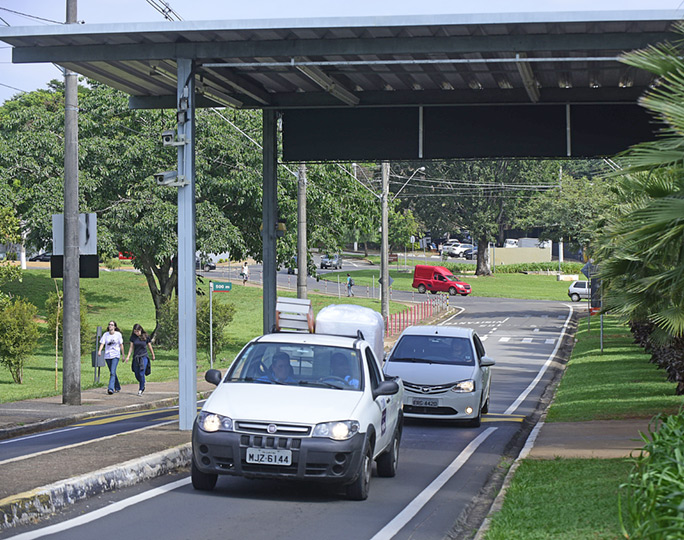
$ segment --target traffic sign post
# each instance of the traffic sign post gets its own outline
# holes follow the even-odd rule
[[[210,368],[213,369],[213,292],[227,292],[231,291],[232,287],[232,282],[217,282],[209,281],[210,291],[209,297],[210,305],[210,320],[209,322],[210,326],[209,330],[210,346]]]

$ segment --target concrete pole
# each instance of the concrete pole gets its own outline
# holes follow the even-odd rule
[[[298,177],[298,221],[297,225],[298,229],[297,246],[297,266],[298,270],[297,281],[297,297],[303,299],[307,299],[307,220],[306,222],[307,210],[306,202],[307,190],[306,165],[303,161],[299,166]]]
[[[178,175],[186,177],[187,185],[178,188],[178,267],[179,367],[179,430],[191,430],[197,413],[196,330],[195,249],[196,230],[195,221],[196,214],[195,199],[195,93],[194,64],[193,60],[180,58],[177,61],[177,96],[179,109],[184,110],[186,114],[186,120],[178,125],[178,139],[186,138],[187,144],[178,146]]]
[[[275,324],[275,313],[277,296],[276,239],[277,207],[277,132],[276,111],[268,109],[263,109],[263,185],[262,210],[263,228],[262,232],[263,246],[263,333],[271,333]]]
[[[382,280],[381,289],[381,313],[386,325],[389,318],[389,277],[388,254],[389,245],[388,236],[389,229],[388,222],[389,173],[389,162],[385,161],[382,164],[382,176],[381,211],[382,216],[381,223],[381,276]]]
[[[80,370],[80,360],[81,354],[80,337],[79,229],[78,139],[78,81],[76,73],[65,69],[65,146],[64,169],[64,233],[63,284],[64,302],[63,325],[63,390],[62,403],[66,405],[81,405]],[[77,24],[77,0],[66,0],[66,24]]]

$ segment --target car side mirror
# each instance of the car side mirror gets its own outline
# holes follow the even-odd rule
[[[206,372],[205,377],[206,381],[217,386],[221,381],[222,376],[220,371],[216,369],[211,369]]]
[[[487,356],[483,356],[480,360],[480,365],[481,367],[485,367],[494,366],[495,362],[492,358]]]
[[[373,400],[380,396],[386,396],[393,395],[399,392],[399,386],[397,382],[393,380],[385,380],[378,385],[378,387],[373,390]]]

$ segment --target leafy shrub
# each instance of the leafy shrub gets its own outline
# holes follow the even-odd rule
[[[121,268],[122,264],[121,260],[117,257],[113,257],[115,258],[110,258],[106,259],[104,263],[105,267],[111,270],[117,269]]]
[[[495,273],[508,274],[514,273],[537,272],[558,272],[558,262],[540,262],[520,263],[505,265],[495,265]],[[445,262],[441,264],[450,270],[456,275],[475,271],[475,267],[473,264]],[[579,274],[584,264],[575,262],[562,262],[561,269],[564,274]]]
[[[47,314],[46,319],[48,331],[54,336],[57,319],[57,312],[59,308],[59,337],[58,346],[61,350],[63,342],[63,316],[64,304],[63,291],[59,290],[59,298],[56,292],[50,292],[45,303],[45,307]],[[83,292],[80,292],[80,327],[81,349],[91,348],[94,342],[94,337],[90,335],[90,330],[87,321],[87,305]]]
[[[178,297],[174,297],[165,303],[162,309],[155,338],[156,345],[162,348],[171,349],[178,347]],[[213,305],[212,321],[213,333],[212,337],[214,356],[228,345],[229,340],[224,334],[224,330],[233,319],[235,312],[235,308],[233,304],[219,302],[215,301]],[[197,335],[197,348],[204,351],[209,359],[209,300],[206,296],[197,299],[196,313]]]
[[[39,334],[38,329],[38,323],[34,320],[37,313],[37,307],[24,299],[18,298],[13,300],[4,300],[0,302],[0,363],[8,368],[15,383],[21,384],[23,380],[23,369],[26,359],[32,354],[36,347]]]
[[[627,482],[620,487],[620,518],[625,538],[637,538],[645,540],[673,540],[682,538],[684,527],[684,407],[675,415],[665,416],[660,414],[653,418],[649,426],[649,435],[640,434],[645,444],[639,456],[634,459],[634,468]]]

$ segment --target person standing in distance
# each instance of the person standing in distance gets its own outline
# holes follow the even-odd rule
[[[139,388],[138,395],[141,396],[145,389],[145,381],[146,370],[149,374],[148,367],[150,360],[147,353],[148,348],[153,360],[155,359],[155,354],[149,337],[141,325],[136,323],[133,327],[133,330],[130,339],[130,345],[128,353],[124,362],[128,360],[133,352],[132,369],[139,384]]]
[[[243,281],[243,285],[245,285],[249,278],[249,269],[247,261],[246,260],[243,264],[242,271],[241,273]]]
[[[347,273],[346,283],[347,291],[347,296],[349,297],[353,297],[354,295],[352,288],[354,284],[353,278],[351,277],[349,273]]]
[[[107,392],[110,395],[115,392],[119,392],[121,388],[119,380],[116,373],[118,364],[121,358],[124,354],[124,348],[122,335],[115,321],[108,322],[108,331],[102,335],[98,352],[98,356],[102,353],[103,347],[105,350],[104,358],[110,372],[110,377]]]

